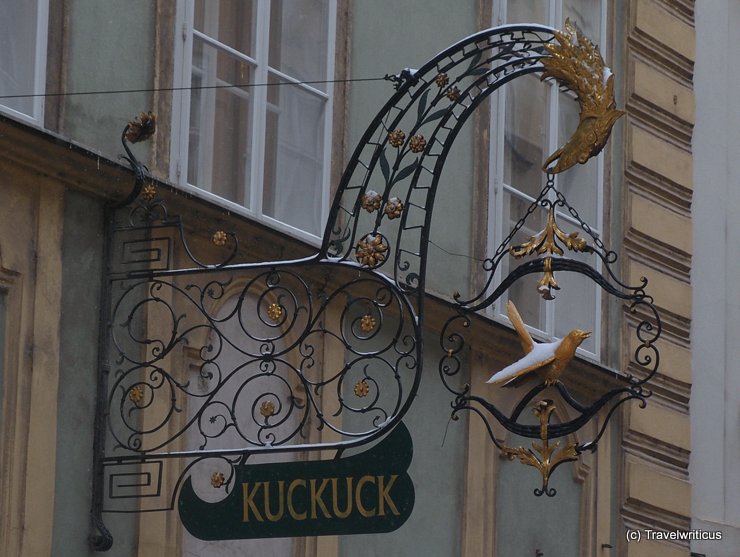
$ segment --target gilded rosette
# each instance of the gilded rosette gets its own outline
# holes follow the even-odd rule
[[[383,236],[379,234],[369,234],[359,241],[358,246],[355,253],[357,261],[363,265],[372,268],[376,267],[383,263],[387,258],[388,246],[385,242]]]

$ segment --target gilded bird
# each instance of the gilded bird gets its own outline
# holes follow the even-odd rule
[[[558,44],[546,44],[545,48],[550,55],[541,59],[544,69],[541,79],[554,78],[562,85],[575,93],[580,106],[579,124],[576,130],[567,142],[546,159],[542,170],[553,174],[561,172],[578,163],[582,164],[602,150],[608,139],[614,123],[625,113],[616,109],[614,94],[614,77],[605,65],[598,48],[566,19],[564,32],[556,31],[555,36]]]
[[[509,300],[507,307],[507,314],[519,336],[522,347],[525,353],[524,357],[499,371],[493,374],[487,383],[505,385],[525,374],[540,369],[545,369],[545,384],[549,386],[557,382],[568,364],[574,356],[577,348],[584,340],[590,336],[591,332],[578,329],[571,330],[563,339],[548,343],[535,343],[525,326],[513,302]]]

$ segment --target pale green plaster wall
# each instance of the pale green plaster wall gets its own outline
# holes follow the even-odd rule
[[[468,1],[451,4],[444,1],[431,2],[380,0],[364,1],[356,0],[351,3],[351,53],[350,78],[382,77],[386,74],[395,74],[406,68],[418,68],[443,49],[478,30],[477,15],[477,2]],[[472,210],[472,133],[469,125],[457,138],[452,155],[447,161],[436,200],[431,240],[452,252],[466,254],[471,253],[472,237],[470,217]],[[352,85],[349,96],[348,147],[350,153],[378,110],[394,92],[390,82],[358,82]],[[427,281],[427,289],[449,297],[456,291],[466,293],[470,274],[470,260],[465,258],[451,258],[431,245]]]
[[[340,536],[339,555],[343,557],[408,557],[412,556],[453,557],[460,552],[462,527],[467,434],[468,426],[466,413],[462,413],[458,421],[450,421],[452,394],[443,387],[437,368],[442,353],[436,336],[427,333],[424,338],[425,346],[424,369],[420,386],[413,404],[403,420],[411,435],[413,443],[413,458],[408,471],[415,488],[414,508],[408,520],[396,531],[385,534]],[[467,377],[460,377],[456,389],[467,381]],[[365,451],[368,447],[363,447],[355,452]]]
[[[156,2],[149,0],[73,0],[68,2],[67,22],[68,46],[66,74],[66,91],[71,92],[152,89],[154,81],[154,30]],[[72,95],[64,98],[62,134],[115,159],[121,151],[119,140],[122,129],[129,120],[143,111],[152,109],[152,93],[146,92],[97,95]]]
[[[89,548],[88,537],[91,532],[90,514],[91,502],[93,426],[94,422],[97,359],[98,309],[100,290],[100,278],[103,271],[102,253],[103,239],[102,204],[81,194],[68,191],[65,196],[65,210],[64,217],[61,334],[57,417],[56,490],[54,501],[54,525],[52,539],[52,556],[57,557],[80,557],[100,555]],[[104,520],[115,536],[113,548],[104,555],[115,557],[128,557],[135,554],[135,536],[131,534],[136,515],[107,515]]]
[[[523,465],[517,460],[503,460],[500,465],[496,488],[497,508],[495,524],[490,525],[495,531],[496,555],[508,557],[532,557],[539,549],[545,557],[572,557],[580,555],[579,548],[581,492],[581,485],[572,477],[573,464],[564,464],[553,473],[548,486],[557,489],[556,497],[541,496],[537,498],[533,493],[534,487],[541,487],[541,476],[536,469]],[[529,447],[532,440],[519,439],[509,445]]]

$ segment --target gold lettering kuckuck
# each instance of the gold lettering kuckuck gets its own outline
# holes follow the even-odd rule
[[[306,481],[302,479],[294,479],[290,484],[288,488],[287,499],[287,504],[288,512],[294,520],[305,520],[307,516],[307,511],[300,513],[296,512],[293,500],[293,494],[296,488],[299,486],[306,488]]]
[[[376,508],[368,509],[364,506],[362,499],[362,490],[363,486],[367,483],[375,483],[375,476],[366,475],[361,477],[357,483],[355,490],[355,495],[356,505],[361,515],[365,517],[371,517],[376,515]]]
[[[265,515],[270,522],[277,522],[282,518],[284,513],[284,481],[277,481],[278,487],[278,508],[277,512],[273,513],[270,504],[270,484],[273,482],[264,482],[263,492],[264,498],[264,507]]]
[[[311,518],[313,519],[317,518],[317,508],[319,506],[325,518],[332,518],[322,498],[324,491],[329,483],[329,479],[325,477],[322,481],[318,490],[316,488],[316,479],[310,479],[310,490],[311,512]]]
[[[250,508],[258,522],[262,522],[264,521],[255,503],[254,499],[261,484],[261,482],[256,483],[251,491],[249,489],[249,483],[245,482],[243,485],[243,522],[249,522],[249,518]]]
[[[385,516],[385,505],[387,504],[390,510],[394,515],[399,516],[400,514],[396,506],[390,496],[390,490],[392,489],[393,485],[398,477],[397,475],[392,475],[390,480],[386,486],[385,483],[385,476],[378,476],[379,507],[379,516]]]
[[[356,510],[363,518],[382,517],[389,513],[397,517],[401,514],[393,497],[392,491],[399,476],[395,474],[389,476],[379,475],[365,475],[356,480],[353,476],[316,479],[294,479],[288,482],[284,480],[254,482],[246,482],[242,483],[243,505],[243,522],[278,522],[288,517],[295,521],[333,519],[348,519]]]
[[[353,479],[352,477],[346,477],[346,503],[344,511],[339,511],[338,494],[338,478],[331,478],[332,486],[332,509],[336,518],[345,519],[352,513],[353,509],[352,487]]]

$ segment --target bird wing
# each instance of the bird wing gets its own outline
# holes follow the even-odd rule
[[[529,353],[522,358],[492,375],[487,382],[495,384],[506,383],[526,373],[540,368],[553,362],[556,358],[556,350],[561,341],[547,343],[537,343]]]
[[[534,342],[525,325],[516,307],[510,299],[507,304],[507,314],[512,324],[519,335],[522,348],[525,354],[530,353],[534,347]]]
[[[555,355],[549,357],[532,363],[527,362],[528,358],[526,356],[492,375],[487,382],[491,384],[507,384],[517,378],[525,374],[538,369],[555,361]]]

